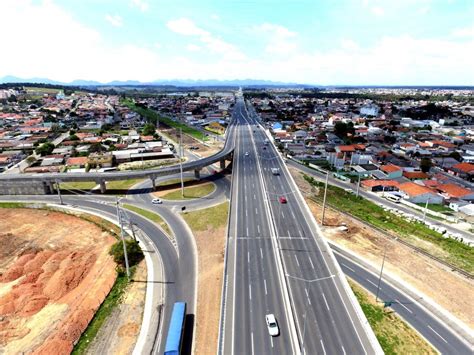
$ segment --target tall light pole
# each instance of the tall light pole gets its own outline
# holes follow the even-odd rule
[[[179,150],[180,152],[179,156],[180,164],[180,171],[181,189],[182,196],[184,199],[184,189],[183,170],[182,163],[183,155],[182,136],[182,128],[180,128],[180,139]]]
[[[361,177],[362,176],[358,175],[358,181],[356,191],[356,198],[360,197],[359,196],[359,191],[360,187]]]
[[[60,203],[60,205],[63,205],[63,202],[61,193],[60,188],[60,184],[58,180],[56,180],[56,185],[59,199]]]
[[[322,214],[321,226],[322,225],[324,225],[324,221],[325,215],[326,205],[327,191],[329,175],[329,171],[327,171],[326,176],[325,185],[323,201]]]
[[[120,213],[119,199],[117,198],[116,202],[116,206],[117,216],[119,223],[121,231],[121,238],[123,246],[125,263],[127,276],[128,280],[130,278],[130,274],[128,258],[125,240],[124,236],[124,232],[122,219]]]
[[[423,222],[424,224],[426,220],[426,216],[429,202],[430,198],[431,197],[428,197],[425,205],[423,216]]]
[[[380,287],[381,280],[384,267],[385,260],[386,256],[387,246],[388,240],[387,240],[384,247],[384,252],[383,259],[379,276],[379,278],[377,286],[376,298],[376,302],[378,302],[378,298]]]

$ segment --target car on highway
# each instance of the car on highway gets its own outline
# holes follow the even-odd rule
[[[282,204],[286,204],[287,203],[287,199],[283,196],[280,196],[279,198],[279,202]]]
[[[269,333],[272,337],[278,336],[279,334],[279,329],[275,316],[272,314],[267,314],[265,317],[266,322]]]
[[[162,200],[158,198],[154,198],[153,200],[152,198],[152,204],[162,204]]]
[[[245,156],[249,156],[249,152],[245,152]]]

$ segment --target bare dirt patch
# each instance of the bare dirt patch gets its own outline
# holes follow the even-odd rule
[[[224,251],[226,227],[220,227],[215,229],[210,228],[206,231],[193,232],[197,244],[199,256],[199,275],[198,286],[199,284],[196,324],[196,337],[195,354],[215,354],[217,347],[220,312],[220,302],[222,286],[222,279],[224,263]]]
[[[143,259],[137,266],[132,280],[126,288],[122,301],[113,311],[102,326],[92,343],[88,346],[86,354],[132,354],[136,342],[140,331],[145,300],[147,274],[146,263]]]
[[[69,353],[114,283],[116,275],[114,262],[107,252],[116,239],[95,225],[76,217],[57,212],[27,209],[0,209],[0,307],[0,353],[15,353],[56,354]]]
[[[428,258],[416,253],[412,249],[396,242],[388,243],[385,265],[385,272],[395,275],[427,296],[456,317],[466,323],[469,327],[474,328],[474,307],[472,307],[472,299],[465,295],[472,295],[474,291],[474,284],[467,279],[445,269],[445,267]],[[379,232],[360,222],[343,214],[330,209],[326,209],[325,222],[327,226],[323,228],[325,237],[337,244],[350,250],[365,260],[375,265],[381,265],[384,251],[387,241]],[[302,192],[310,194],[312,189],[296,169],[290,168],[291,172]],[[321,221],[322,207],[311,200],[305,199],[317,221]],[[336,229],[344,222],[347,226],[349,231],[345,232]]]
[[[203,157],[207,157],[216,153],[221,150],[223,146],[223,142],[216,141],[211,136],[205,144],[187,134],[183,134],[182,143],[183,141],[183,145],[187,150],[191,147],[199,148],[192,151]],[[167,129],[161,129],[159,130],[170,138],[175,142],[179,142],[179,129],[169,128]]]

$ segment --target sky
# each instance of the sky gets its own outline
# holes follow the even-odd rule
[[[40,77],[66,82],[78,79],[105,82],[115,80],[139,80],[143,82],[180,79],[255,79],[319,85],[474,85],[474,0],[198,0],[0,0],[0,31],[2,35],[0,57],[0,76],[12,75],[24,78]]]

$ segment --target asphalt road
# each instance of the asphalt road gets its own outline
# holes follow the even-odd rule
[[[390,308],[394,311],[416,330],[431,344],[442,354],[472,354],[473,350],[472,346],[463,341],[456,335],[441,321],[428,311],[414,299],[407,297],[404,293],[382,280],[381,285],[378,295],[379,302],[391,302]],[[336,258],[344,273],[374,295],[377,295],[378,275],[373,274],[357,263],[352,261],[340,251],[333,248]]]
[[[231,286],[227,288],[223,353],[243,354],[266,353],[291,353],[295,348],[292,343],[297,342],[305,353],[346,353],[359,354],[376,352],[342,284],[334,263],[321,239],[314,229],[298,195],[296,194],[282,163],[272,145],[264,147],[265,135],[247,116],[242,102],[237,102],[235,111],[238,116],[238,138],[234,158],[234,190],[232,196],[231,234],[229,238],[228,281]],[[275,338],[269,337],[265,322],[266,313],[274,313],[280,325],[281,335]],[[285,305],[285,287],[289,290],[290,306]],[[272,167],[279,167],[281,174],[275,176],[270,172]],[[286,196],[288,203],[282,204],[278,201],[280,196]],[[297,339],[292,337],[292,322],[296,327]],[[277,237],[274,241],[270,232],[274,227]],[[282,271],[278,273],[279,259],[283,262]],[[265,199],[271,209],[266,208]]]

